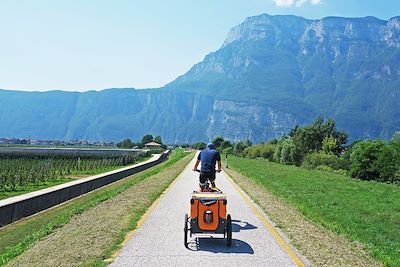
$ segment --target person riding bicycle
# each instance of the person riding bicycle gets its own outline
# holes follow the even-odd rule
[[[206,148],[199,153],[195,165],[193,169],[194,171],[198,171],[198,166],[201,161],[201,166],[199,180],[199,184],[202,191],[206,188],[207,184],[207,180],[209,180],[212,186],[212,189],[216,187],[215,183],[216,173],[221,171],[221,159],[220,154],[215,148],[214,143],[208,143]],[[216,168],[216,163],[217,165],[217,171]]]

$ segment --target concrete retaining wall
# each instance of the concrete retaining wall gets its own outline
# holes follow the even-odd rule
[[[26,194],[19,196],[13,197],[0,201],[0,227],[6,225],[54,206],[74,198],[91,191],[119,180],[154,166],[168,159],[169,151],[162,154],[142,163],[133,166],[102,174],[85,178],[45,189]]]
[[[0,153],[13,154],[11,153],[22,154],[29,154],[27,155],[36,154],[65,155],[76,155],[77,157],[81,155],[94,155],[103,156],[118,155],[133,154],[138,155],[146,153],[146,151],[150,151],[147,149],[101,149],[79,148],[45,148],[23,147],[0,147]]]

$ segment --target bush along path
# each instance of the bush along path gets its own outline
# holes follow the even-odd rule
[[[104,259],[108,258],[119,247],[127,232],[135,228],[138,220],[151,204],[171,183],[191,160],[192,156],[184,154],[182,150],[175,150],[167,161],[155,167],[115,183],[107,187],[81,197],[51,210],[9,226],[0,229],[0,264],[8,262],[8,266],[54,266],[105,265]]]

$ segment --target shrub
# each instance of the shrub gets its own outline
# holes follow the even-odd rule
[[[279,163],[280,163],[280,157],[282,149],[282,145],[281,144],[283,141],[284,140],[280,140],[277,144],[275,148],[274,154],[273,157],[273,161]]]
[[[273,161],[274,152],[275,150],[275,145],[273,144],[268,144],[270,143],[262,145],[261,150],[261,157],[268,159],[269,161]]]
[[[325,152],[331,152],[338,155],[343,151],[343,145],[347,142],[348,134],[344,132],[337,130],[335,121],[331,119],[324,120],[323,118],[319,117],[312,124],[301,127],[296,126],[288,135],[294,140],[294,142],[303,155],[315,151],[321,151],[322,149],[329,150]]]
[[[366,180],[372,180],[393,182],[397,179],[396,174],[399,170],[399,156],[394,146],[390,143],[378,140],[379,141],[362,141],[353,146],[353,150],[350,155],[350,170],[349,172],[351,177]]]
[[[202,150],[206,148],[206,144],[203,142],[198,142],[194,144],[193,143],[192,147],[197,150]]]
[[[379,171],[379,177],[378,181],[391,182],[393,182],[397,180],[397,175],[396,175],[399,169],[399,164],[398,155],[396,149],[391,145],[386,145],[382,147],[382,148],[375,163],[376,167]]]
[[[259,148],[258,150],[256,146],[255,146],[251,146],[253,147],[248,147],[243,151],[243,155],[246,157],[251,158],[255,158],[259,157]]]
[[[350,169],[349,173],[352,178],[358,178],[364,180],[375,180],[379,175],[379,170],[376,169],[376,165],[374,163],[378,157],[379,154],[384,144],[382,141],[361,141],[354,146],[350,155]]]
[[[289,139],[284,139],[279,141],[275,148],[273,158],[276,162],[289,165],[300,165],[302,161],[302,156],[300,151],[291,138],[287,138]]]
[[[348,176],[348,171],[344,169],[339,169],[337,170],[333,170],[332,172],[336,174],[339,174],[344,176]]]
[[[222,153],[228,155],[232,154],[233,150],[232,147],[227,147],[229,148],[225,148]]]
[[[325,165],[320,165],[315,169],[328,172],[333,172],[333,171],[332,167]]]
[[[319,168],[317,167],[321,166],[328,166],[333,170],[343,169],[344,165],[343,161],[337,156],[331,153],[321,152],[314,152],[312,153],[307,155],[304,160],[302,166],[311,169]]]
[[[240,141],[233,144],[233,155],[240,156],[244,156],[244,151],[246,148],[251,146],[253,144],[248,140],[246,141]]]

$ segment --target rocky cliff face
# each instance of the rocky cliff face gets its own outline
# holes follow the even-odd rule
[[[280,136],[286,133],[293,127],[301,122],[290,114],[275,111],[269,106],[232,101],[218,100],[214,98],[185,92],[173,92],[154,90],[114,89],[97,92],[75,93],[59,92],[40,93],[40,97],[32,100],[32,93],[7,91],[0,91],[0,99],[9,99],[2,103],[2,110],[0,117],[3,127],[0,128],[0,135],[24,138],[31,137],[35,139],[61,139],[72,140],[76,139],[99,140],[121,140],[128,137],[138,141],[143,135],[149,133],[162,136],[164,141],[168,143],[191,143],[201,140],[207,141],[218,135],[222,135],[232,140],[262,140],[259,138],[271,138]],[[33,106],[25,111],[21,112],[21,106]],[[47,103],[52,103],[50,109],[46,109]],[[64,105],[65,99],[70,99],[68,103]]]
[[[231,30],[221,49],[206,56],[204,60],[196,65],[187,73],[166,86],[167,89],[199,93],[214,96],[218,99],[263,104],[273,107],[274,112],[289,114],[298,121],[303,122],[311,121],[316,115],[336,118],[339,127],[349,132],[351,139],[366,138],[390,138],[394,131],[400,129],[400,100],[398,96],[400,89],[400,18],[396,17],[386,21],[372,17],[354,18],[326,17],[320,20],[310,20],[294,16],[276,16],[263,15],[249,18]]]
[[[288,133],[295,125],[304,123],[291,114],[275,110],[267,105],[251,104],[244,102],[217,100],[213,100],[212,108],[209,113],[209,123],[207,126],[207,137],[211,139],[218,135],[220,135],[234,141],[243,140],[249,140],[258,141],[276,138]]]
[[[113,89],[98,92],[70,93],[57,91],[44,93],[35,93],[0,91],[0,136],[65,139],[120,140],[128,137],[137,140],[147,133],[159,135],[168,143],[191,143],[197,141],[207,141],[218,135],[234,140],[249,139],[256,142],[282,136],[297,124],[301,125],[313,121],[316,116],[332,117],[337,121],[338,127],[349,132],[351,139],[370,138],[389,138],[400,126],[400,16],[386,21],[372,17],[360,18],[348,18],[330,17],[319,20],[310,20],[294,16],[276,16],[262,15],[249,18],[231,30],[220,49],[206,56],[203,61],[193,66],[188,72],[162,88],[149,90]]]

